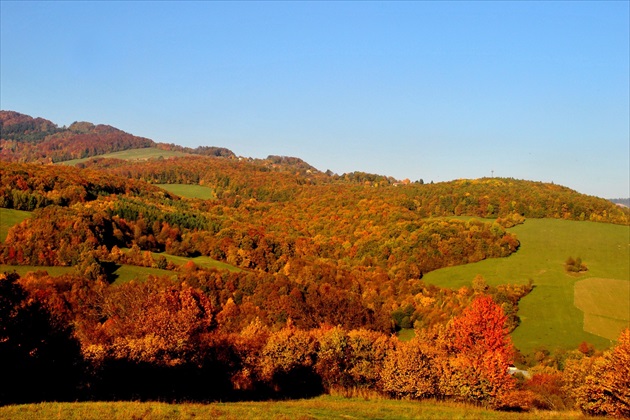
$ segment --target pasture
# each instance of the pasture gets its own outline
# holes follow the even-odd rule
[[[15,225],[30,217],[31,217],[31,213],[26,211],[14,210],[12,209],[0,208],[0,242],[5,242],[9,229]]]
[[[512,334],[513,341],[521,351],[528,353],[537,348],[576,348],[583,340],[592,343],[600,349],[611,346],[610,335],[618,336],[624,322],[613,323],[619,328],[612,331],[610,322],[604,326],[587,328],[592,332],[585,331],[585,316],[596,315],[601,324],[601,317],[598,313],[584,312],[576,306],[574,289],[577,283],[586,279],[609,279],[627,283],[630,279],[630,227],[618,225],[550,219],[529,219],[524,223],[509,230],[517,235],[521,243],[519,250],[507,258],[489,259],[477,263],[445,268],[425,274],[423,280],[427,283],[454,288],[471,285],[472,279],[480,273],[490,285],[510,283],[522,284],[532,278],[535,289],[519,303],[519,313],[522,323]],[[564,263],[569,256],[582,258],[589,270],[578,275],[566,273]],[[583,285],[579,295],[589,295],[599,282],[590,282]],[[602,304],[596,298],[592,304],[581,306],[590,311]],[[626,303],[630,296],[621,294],[619,298]]]
[[[164,256],[167,260],[172,262],[177,265],[182,265],[191,262],[195,263],[198,267],[207,268],[222,270],[226,270],[234,272],[238,272],[243,271],[237,267],[211,258],[206,256],[200,256],[192,258],[176,256],[164,253],[152,253],[153,258],[155,259],[160,256]]]
[[[578,281],[575,285],[574,294],[575,306],[584,312],[584,329],[589,332],[616,341],[621,330],[630,324],[630,282],[621,280],[609,279],[590,278]]]
[[[282,401],[246,402],[219,402],[207,404],[192,403],[172,404],[160,402],[107,402],[45,403],[5,406],[0,408],[0,419],[26,420],[47,418],[64,419],[144,419],[148,420],[185,419],[201,418],[206,419],[390,419],[503,419],[507,420],[576,419],[587,418],[577,412],[554,412],[536,411],[529,413],[516,413],[492,411],[477,406],[448,402],[398,400],[350,398],[326,395],[311,399]]]
[[[141,148],[139,149],[133,149],[99,155],[86,158],[70,160],[61,162],[57,162],[60,164],[74,166],[80,163],[84,163],[96,158],[107,158],[127,160],[145,160],[186,156],[190,156],[190,154],[182,152],[164,150],[157,148]]]
[[[149,275],[176,277],[177,272],[150,267],[145,267],[123,264],[121,265],[113,265],[111,270],[108,274],[115,284],[122,284],[134,280],[146,280]],[[201,256],[193,258],[180,257],[167,254],[152,253],[152,257],[156,258],[162,254],[168,260],[178,265],[183,265],[190,261],[194,262],[198,266],[205,268],[212,268],[220,270],[228,270],[234,272],[240,272],[240,268],[213,259],[209,257]],[[0,264],[0,272],[16,272],[24,277],[27,273],[39,271],[45,271],[52,276],[58,276],[75,273],[74,267],[39,266],[23,265],[10,265]]]
[[[115,280],[113,284],[122,284],[134,280],[146,280],[150,275],[157,276],[168,276],[174,278],[176,277],[176,272],[149,267],[144,267],[129,265],[120,265],[111,273],[111,277]]]
[[[143,280],[147,279],[149,275],[162,276],[175,276],[176,272],[151,268],[128,265],[115,266],[115,269],[109,274],[111,278],[115,279],[114,284],[121,284],[135,279],[139,280]],[[55,277],[67,274],[76,274],[75,267],[49,266],[15,265],[10,265],[0,264],[0,272],[17,272],[20,276],[24,276],[30,273],[40,271],[45,271],[51,276]]]
[[[71,274],[75,272],[74,267],[65,267],[43,266],[19,265],[12,265],[0,264],[0,273],[4,273],[6,272],[10,273],[15,271],[17,273],[22,277],[31,272],[44,271],[50,275],[54,277],[60,276],[66,274]]]
[[[177,184],[153,184],[173,194],[177,195],[181,197],[190,198],[195,198],[199,199],[208,200],[216,199],[216,196],[214,192],[211,188],[199,185]]]

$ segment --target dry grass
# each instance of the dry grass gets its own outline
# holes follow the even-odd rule
[[[575,306],[584,312],[584,330],[591,333],[614,340],[618,338],[620,331],[627,327],[630,322],[630,281],[600,278],[589,278],[575,283],[574,292]]]
[[[577,412],[547,412],[513,413],[493,411],[474,406],[451,402],[391,400],[371,395],[362,397],[346,398],[342,396],[329,395],[305,400],[196,404],[171,404],[155,402],[93,402],[71,403],[46,403],[0,407],[0,419],[96,419],[136,419],[140,420],[185,419],[292,419],[451,419],[521,419],[525,420],[552,419],[578,419],[586,417]]]

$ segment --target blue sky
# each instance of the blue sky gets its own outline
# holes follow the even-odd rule
[[[136,135],[192,147],[203,145],[228,147],[240,156],[265,157],[269,154],[299,156],[319,169],[342,173],[356,170],[428,182],[493,175],[558,183],[588,194],[611,198],[630,196],[630,55],[629,2],[176,2],[17,2],[0,1],[0,108],[43,117],[63,126],[78,121],[109,124]]]

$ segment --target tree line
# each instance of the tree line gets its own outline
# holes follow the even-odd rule
[[[237,331],[222,330],[219,325],[230,320],[230,315],[218,310],[202,290],[187,283],[152,277],[143,283],[130,282],[117,288],[68,276],[53,278],[38,272],[23,279],[14,274],[0,275],[0,364],[6,376],[0,385],[0,403],[38,401],[44,399],[64,400],[99,399],[149,399],[198,401],[300,397],[335,391],[351,394],[363,390],[395,398],[456,400],[470,402],[504,410],[561,409],[576,407],[589,414],[623,416],[630,414],[627,396],[630,353],[630,330],[623,331],[614,349],[595,355],[579,348],[566,357],[564,370],[543,366],[532,369],[530,379],[512,377],[507,370],[515,356],[502,308],[488,295],[478,292],[460,315],[430,329],[419,329],[412,341],[402,342],[392,336],[364,328],[352,329],[324,324],[312,329],[299,329],[291,321],[280,328],[270,328],[256,318]]]

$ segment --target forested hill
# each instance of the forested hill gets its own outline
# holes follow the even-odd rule
[[[187,148],[171,144],[158,143],[146,138],[135,136],[108,125],[97,125],[87,122],[76,122],[67,127],[60,127],[48,120],[41,118],[36,118],[13,111],[0,111],[0,159],[7,161],[34,162],[53,163],[96,156],[119,151],[154,147],[162,149],[211,156],[235,157],[234,153],[228,149],[217,147],[201,147],[194,149]]]

